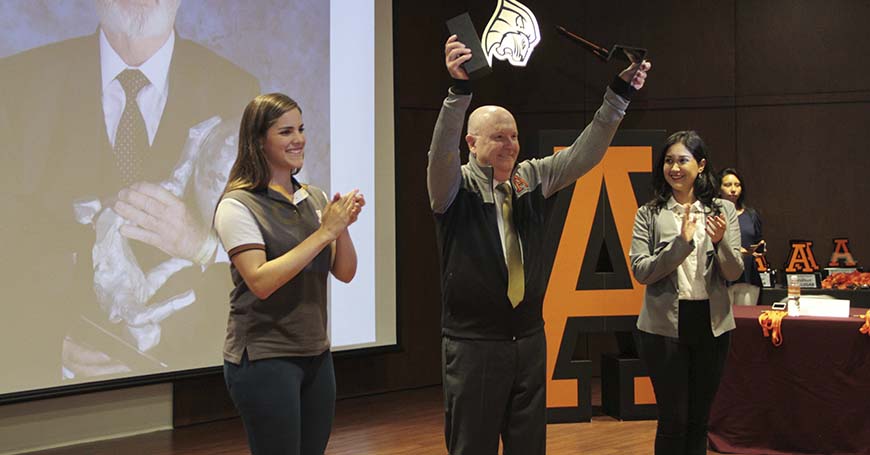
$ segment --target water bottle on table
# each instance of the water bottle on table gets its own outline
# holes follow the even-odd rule
[[[788,295],[787,300],[787,308],[788,316],[792,317],[796,317],[800,316],[800,283],[798,277],[794,275],[787,275],[787,282]]]

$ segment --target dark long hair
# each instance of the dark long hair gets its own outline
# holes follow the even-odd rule
[[[294,109],[301,109],[296,101],[281,93],[272,93],[257,96],[246,107],[241,120],[238,141],[238,152],[237,157],[230,171],[224,193],[238,189],[243,189],[253,191],[263,191],[267,188],[270,181],[271,175],[263,146],[268,129],[284,114]]]
[[[653,170],[653,177],[652,182],[654,194],[654,198],[646,204],[658,211],[665,206],[674,192],[666,180],[664,174],[664,162],[666,153],[671,146],[680,143],[689,151],[698,163],[706,159],[706,164],[694,181],[694,195],[706,207],[711,208],[714,215],[719,213],[720,209],[719,204],[714,204],[713,200],[718,194],[718,181],[708,154],[707,147],[703,140],[697,132],[692,130],[678,131],[669,136],[661,148]]]
[[[741,190],[740,195],[737,200],[735,206],[739,209],[741,208],[745,210],[750,208],[745,206],[744,201],[746,194],[746,186],[744,182],[742,175],[734,168],[726,168],[720,172],[718,179],[718,188],[721,193],[721,187],[722,181],[726,176],[731,175],[735,176],[740,183]]]

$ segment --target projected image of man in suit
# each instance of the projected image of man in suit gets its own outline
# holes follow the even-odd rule
[[[31,253],[3,272],[12,296],[25,296],[29,303],[46,307],[15,327],[26,338],[35,326],[57,334],[34,342],[45,345],[46,358],[27,368],[54,370],[69,380],[171,366],[165,355],[167,338],[175,338],[172,348],[198,349],[188,343],[208,321],[197,320],[196,301],[225,300],[225,289],[210,289],[204,283],[208,274],[226,272],[208,268],[222,252],[210,228],[210,216],[232,161],[240,109],[260,90],[255,77],[200,45],[179,36],[173,28],[181,0],[143,2],[128,0],[95,0],[100,25],[95,34],[50,44],[0,60],[0,129],[4,167],[0,175],[11,199],[1,207],[15,222],[3,223],[4,250],[13,251],[28,243]]]

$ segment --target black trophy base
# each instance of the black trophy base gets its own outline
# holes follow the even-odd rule
[[[446,21],[448,30],[451,35],[457,35],[458,41],[462,43],[472,51],[472,58],[461,66],[466,72],[471,80],[479,79],[491,73],[491,68],[488,63],[478,35],[468,13],[467,12]]]

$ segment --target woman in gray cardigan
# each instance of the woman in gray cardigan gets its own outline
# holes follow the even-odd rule
[[[647,367],[655,392],[659,415],[655,446],[656,455],[706,454],[707,422],[712,401],[719,383],[729,345],[730,331],[735,327],[726,281],[738,278],[744,269],[740,251],[740,230],[734,205],[730,201],[714,198],[718,188],[703,140],[695,131],[681,131],[670,136],[663,147],[653,170],[654,199],[637,210],[630,255],[633,274],[639,283],[646,285],[644,300],[635,335],[639,353]]]

